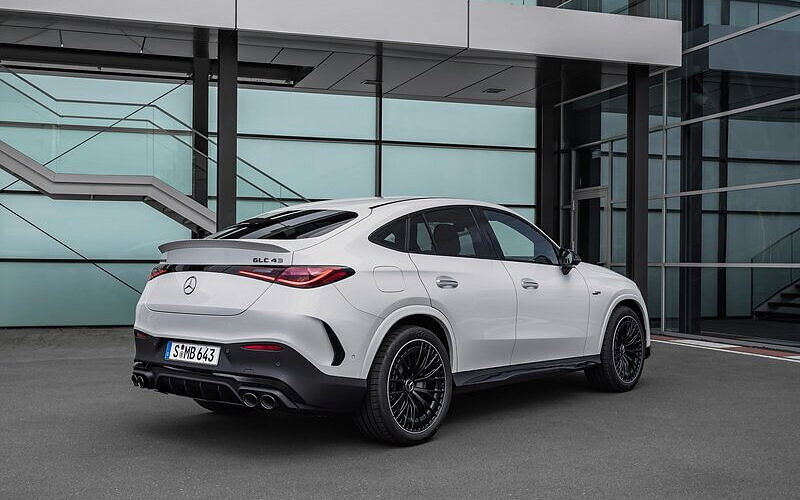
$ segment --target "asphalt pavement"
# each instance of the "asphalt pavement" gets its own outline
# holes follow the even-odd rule
[[[444,426],[430,443],[410,448],[395,448],[364,440],[346,416],[271,414],[225,417],[207,412],[188,399],[134,388],[131,384],[132,337],[128,329],[67,329],[63,330],[0,330],[0,453],[0,498],[459,498],[797,498],[800,493],[800,363],[656,343],[637,389],[625,394],[598,393],[588,387],[581,373],[456,395]]]

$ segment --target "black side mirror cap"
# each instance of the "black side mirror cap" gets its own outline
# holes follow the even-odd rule
[[[560,252],[561,268],[563,274],[565,275],[569,273],[571,269],[581,263],[580,257],[573,251],[569,249],[562,248]]]

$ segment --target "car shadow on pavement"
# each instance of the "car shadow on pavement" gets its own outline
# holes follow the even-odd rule
[[[240,456],[244,454],[266,457],[299,452],[317,452],[321,449],[337,450],[337,446],[342,445],[351,451],[360,447],[367,450],[386,446],[369,441],[360,435],[348,414],[314,414],[280,411],[268,412],[258,411],[248,415],[238,416],[217,415],[202,409],[184,405],[179,412],[173,409],[156,420],[137,421],[136,428],[147,441],[157,440],[166,445],[180,444],[183,449],[197,442],[197,452]],[[491,419],[500,421],[562,404],[566,399],[585,396],[592,391],[580,373],[455,394],[444,427],[469,427]]]

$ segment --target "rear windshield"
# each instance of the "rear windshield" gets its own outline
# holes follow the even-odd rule
[[[300,239],[321,236],[343,225],[358,216],[353,212],[334,210],[289,210],[277,214],[253,218],[241,222],[208,236],[208,239]]]

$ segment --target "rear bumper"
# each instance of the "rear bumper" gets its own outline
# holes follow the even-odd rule
[[[248,351],[243,349],[241,343],[224,344],[214,343],[222,348],[218,366],[210,367],[183,362],[163,360],[168,338],[150,337],[144,339],[136,339],[136,352],[133,374],[141,376],[145,382],[144,387],[166,393],[207,400],[238,404],[244,404],[242,397],[246,392],[269,393],[276,397],[284,407],[293,409],[346,412],[356,411],[364,396],[367,381],[361,379],[326,375],[296,351],[287,346],[280,352]]]

